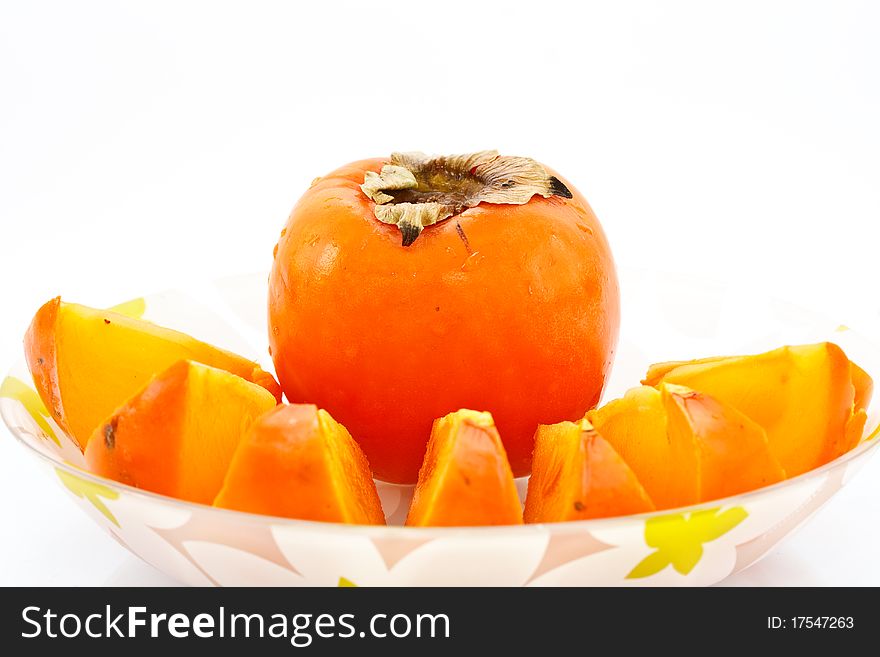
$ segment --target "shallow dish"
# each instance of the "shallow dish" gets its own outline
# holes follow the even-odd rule
[[[82,454],[43,411],[23,360],[14,365],[0,392],[0,413],[11,432],[93,520],[127,549],[178,581],[195,585],[510,585],[710,585],[751,565],[802,524],[850,480],[876,448],[880,440],[863,441],[857,448],[819,469],[763,489],[693,507],[618,518],[543,525],[484,528],[401,528],[412,488],[376,482],[390,527],[348,526],[284,519],[212,508],[142,491],[84,472]],[[623,325],[617,359],[604,399],[611,399],[637,383],[651,362],[716,354],[758,352],[784,344],[833,340],[870,373],[880,373],[880,346],[822,316],[743,287],[645,271],[622,271]],[[128,311],[254,358],[271,371],[265,345],[264,273],[230,278],[155,295],[129,303]],[[868,428],[876,426],[877,405],[870,407]],[[525,491],[525,480],[518,480],[521,496]]]

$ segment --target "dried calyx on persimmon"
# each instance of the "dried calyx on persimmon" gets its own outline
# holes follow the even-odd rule
[[[558,178],[547,173],[543,166],[530,158],[499,155],[497,151],[483,151],[471,154],[429,157],[422,153],[393,153],[388,164],[384,165],[379,173],[367,171],[361,190],[375,203],[374,214],[379,221],[398,226],[402,235],[402,244],[407,247],[414,242],[424,228],[449,218],[481,203],[523,205],[537,194],[547,198],[554,196],[572,198],[572,193]]]

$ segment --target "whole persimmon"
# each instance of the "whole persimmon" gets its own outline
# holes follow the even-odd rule
[[[515,476],[528,475],[537,425],[578,419],[598,402],[613,358],[619,328],[619,290],[611,252],[599,222],[582,194],[534,160],[482,152],[468,155],[431,157],[411,152],[351,163],[315,181],[292,211],[278,243],[269,280],[270,349],[282,389],[291,402],[317,404],[343,423],[365,451],[376,478],[398,483],[415,483],[434,419],[461,408],[481,408],[493,414]]]

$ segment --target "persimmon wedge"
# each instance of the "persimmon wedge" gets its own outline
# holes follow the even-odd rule
[[[654,505],[631,469],[609,443],[584,419],[577,423],[568,422],[540,426],[536,433],[531,476],[529,480],[523,520],[527,523],[555,522],[578,520],[635,514],[654,510]]]
[[[698,470],[699,489],[698,496],[699,501],[708,501],[750,491],[785,479],[785,472],[770,451],[766,433],[762,427],[732,407],[717,400],[706,394],[673,384],[661,384],[660,389],[668,420],[667,430],[671,442],[694,442],[699,453]]]
[[[255,422],[237,448],[221,490],[214,501],[214,506],[248,512],[308,520],[356,524],[385,524],[385,519],[366,457],[346,429],[332,418],[327,412],[312,405],[278,405]]]
[[[120,405],[137,392],[154,376],[178,361],[188,359],[227,371],[265,388],[280,402],[280,388],[272,376],[250,360],[202,342],[186,334],[117,313],[64,302],[55,297],[38,310],[25,336],[26,359],[38,392],[55,420],[84,450],[95,428]]]
[[[643,386],[631,389],[621,398],[609,402],[600,408],[588,412],[586,418],[601,436],[610,443],[632,470],[657,508],[663,509],[689,505],[699,501],[698,452],[692,437],[682,434],[669,435],[667,431],[667,412],[660,392],[655,388]]]
[[[850,372],[851,378],[854,388],[854,411],[862,410],[866,410],[872,398],[873,392],[873,380],[867,372],[855,363],[850,360]]]
[[[244,433],[257,417],[276,406],[276,398],[264,388],[226,371],[191,361],[180,361],[153,378],[147,385],[101,422],[89,440],[85,452],[86,466],[94,473],[139,488],[193,502],[211,504],[220,489],[234,452]]]
[[[868,404],[872,386],[870,379],[860,368],[854,367],[841,349],[833,343],[824,343],[785,347],[757,355],[705,359],[701,361],[662,364],[650,368],[644,382],[655,386],[662,382],[682,385],[707,394],[734,407],[765,429],[772,452],[789,477],[796,476],[834,459],[852,448],[860,436],[865,416],[855,404]]]
[[[504,448],[490,413],[461,410],[435,420],[406,522],[410,526],[469,526],[522,524],[522,508]]]

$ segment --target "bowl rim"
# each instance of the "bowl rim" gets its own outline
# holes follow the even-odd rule
[[[868,457],[880,444],[880,440],[875,429],[865,432],[867,436],[857,446],[828,463],[791,478],[743,493],[686,506],[622,516],[550,523],[532,523],[517,525],[459,526],[449,527],[410,527],[402,525],[375,525],[349,524],[299,519],[228,509],[181,499],[139,488],[92,473],[39,448],[24,437],[7,414],[5,403],[0,403],[0,414],[8,430],[16,440],[31,452],[56,468],[60,467],[76,476],[101,485],[120,489],[126,493],[165,505],[180,506],[188,510],[217,513],[232,518],[233,522],[268,523],[278,526],[300,528],[308,531],[352,534],[368,538],[378,535],[384,538],[403,536],[409,538],[481,538],[498,535],[502,536],[556,533],[591,533],[595,529],[625,525],[633,522],[709,509],[743,504],[785,488],[816,479],[829,472],[854,460]],[[386,485],[404,487],[410,486],[382,482]]]

